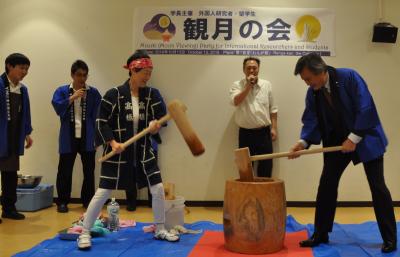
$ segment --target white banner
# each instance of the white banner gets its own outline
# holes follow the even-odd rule
[[[135,9],[133,30],[134,34],[134,49],[145,49],[151,54],[180,54],[203,55],[261,55],[298,56],[310,52],[318,52],[324,56],[335,56],[335,16],[333,11],[328,9],[302,8],[257,8],[215,7],[143,7]]]

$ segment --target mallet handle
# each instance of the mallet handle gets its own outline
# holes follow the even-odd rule
[[[123,143],[124,148],[128,147],[130,145],[138,140],[150,132],[150,128],[148,127],[145,129],[144,129],[140,132]],[[115,155],[117,153],[114,151],[112,151],[98,159],[99,162],[103,162]],[[161,125],[171,119],[171,118],[170,114],[167,114],[157,121]]]
[[[311,154],[325,152],[331,152],[340,151],[342,150],[342,146],[335,146],[333,147],[317,148],[313,149],[303,150],[297,151],[296,154],[301,155]],[[279,152],[281,153],[276,153],[259,155],[255,155],[250,157],[251,161],[265,160],[270,159],[285,157],[289,157],[291,154],[291,152]]]

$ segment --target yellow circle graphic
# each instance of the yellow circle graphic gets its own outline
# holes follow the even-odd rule
[[[167,28],[170,24],[170,20],[168,16],[163,16],[159,18],[159,26],[162,28]]]
[[[305,15],[301,17],[297,20],[296,27],[296,32],[301,39],[301,41],[305,41],[310,42],[314,41],[319,35],[321,31],[321,25],[318,19],[315,17],[311,15]]]

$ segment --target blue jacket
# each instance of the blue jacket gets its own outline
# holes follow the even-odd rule
[[[345,127],[348,132],[352,132],[362,137],[362,140],[358,143],[355,151],[360,161],[365,162],[375,159],[383,155],[386,149],[388,142],[382,126],[372,97],[364,80],[355,70],[344,68],[335,69],[330,66],[328,70],[331,79],[330,84],[331,88],[337,92],[338,103],[334,106],[337,107]],[[323,108],[321,102],[317,103],[316,92],[310,87],[307,92],[306,99],[306,106],[302,118],[303,126],[301,132],[301,138],[310,144],[320,144],[321,140],[325,143],[322,135],[328,135],[330,127],[323,115],[318,116],[318,114]]]
[[[5,73],[2,73],[0,80],[0,157],[8,157],[8,129],[6,95],[6,88],[9,84],[7,77]],[[19,139],[19,155],[24,155],[24,143],[26,136],[31,134],[32,130],[31,121],[30,105],[28,91],[26,86],[22,85],[21,89],[22,99],[22,110],[21,129]]]
[[[73,134],[72,135],[73,128],[71,128],[71,124],[70,119],[71,115],[70,112],[70,108],[73,108],[73,104],[69,105],[70,89],[70,85],[66,85],[58,87],[54,93],[52,101],[52,104],[57,114],[60,118],[61,123],[59,135],[59,153],[62,154],[67,153],[71,153],[72,150],[71,145]],[[86,143],[85,150],[89,152],[90,151],[95,151],[94,139],[95,135],[95,124],[97,113],[101,100],[101,96],[97,89],[93,87],[89,87],[86,93],[86,121],[85,125],[86,129]]]

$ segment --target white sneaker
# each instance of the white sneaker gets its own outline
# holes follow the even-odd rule
[[[168,232],[167,230],[163,229],[162,230],[156,231],[154,235],[154,238],[158,240],[165,240],[171,242],[175,242],[180,240],[179,235],[173,234]]]
[[[91,248],[91,239],[90,232],[83,232],[79,237],[77,240],[77,244],[79,249],[82,250],[86,250]]]

